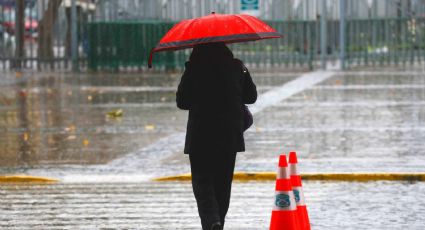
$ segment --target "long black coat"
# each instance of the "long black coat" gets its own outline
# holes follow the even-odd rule
[[[231,59],[231,61],[216,66],[212,64],[201,66],[187,62],[186,67],[176,94],[176,100],[178,108],[185,110],[189,110],[189,114],[184,153],[189,154],[215,154],[241,152],[245,151],[245,146],[243,134],[243,104],[251,104],[255,102],[257,98],[257,94],[256,87],[248,71],[241,61],[237,59]]]

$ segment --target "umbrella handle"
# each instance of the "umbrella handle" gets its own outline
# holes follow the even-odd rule
[[[152,63],[154,51],[154,48],[152,48],[150,52],[149,58],[148,61],[148,68],[152,68]]]

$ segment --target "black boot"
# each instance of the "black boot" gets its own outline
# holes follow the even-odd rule
[[[222,230],[222,226],[220,222],[215,222],[217,223],[213,223],[211,226],[211,230]]]

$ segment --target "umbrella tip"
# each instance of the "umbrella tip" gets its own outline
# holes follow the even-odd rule
[[[215,14],[217,12],[213,11],[212,10],[211,14]]]

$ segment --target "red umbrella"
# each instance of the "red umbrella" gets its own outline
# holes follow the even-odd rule
[[[225,14],[219,14],[213,13],[203,17],[185,20],[181,21],[170,29],[160,41],[156,47],[151,50],[148,65],[151,68],[153,55],[156,52],[168,50],[175,50],[187,48],[190,48],[198,44],[218,42],[232,43],[250,41],[272,38],[278,38],[283,37],[272,28],[257,18],[249,15]]]

